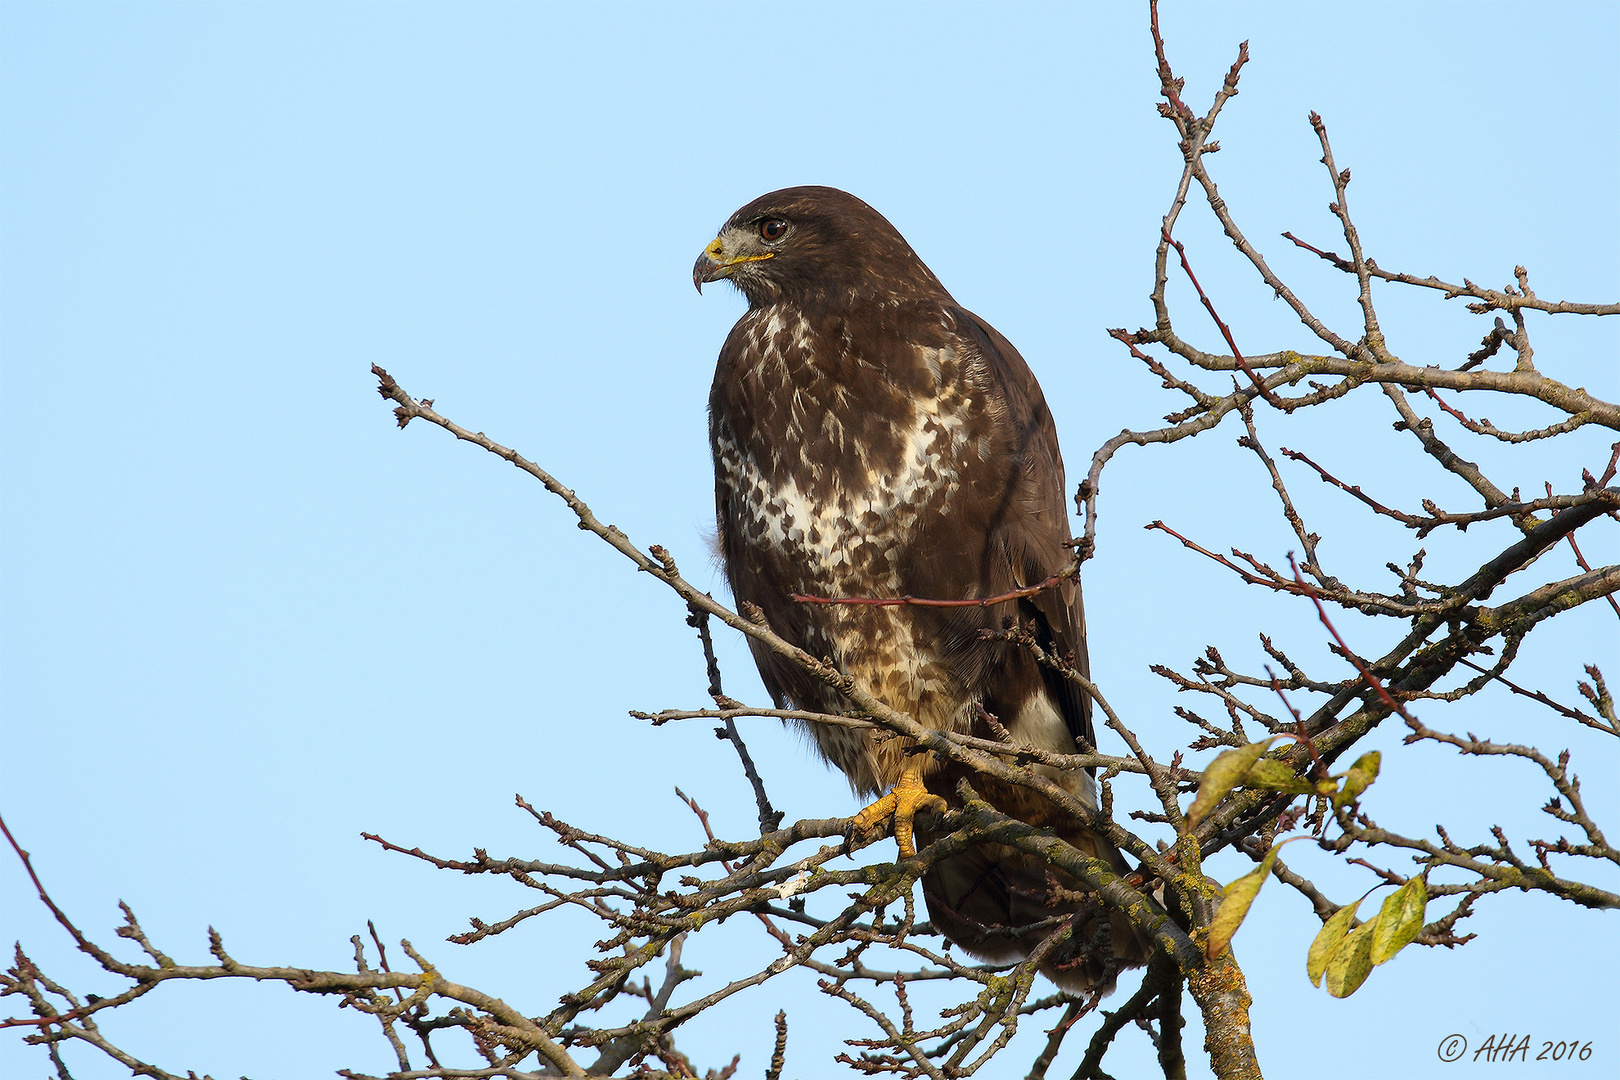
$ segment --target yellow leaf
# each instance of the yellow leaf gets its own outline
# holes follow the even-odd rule
[[[1260,787],[1292,794],[1311,794],[1317,789],[1313,783],[1300,777],[1285,763],[1277,759],[1262,757],[1250,769],[1242,781],[1243,787]]]
[[[1367,922],[1352,930],[1341,945],[1334,951],[1328,962],[1324,972],[1328,992],[1335,997],[1342,998],[1349,996],[1365,981],[1372,967],[1370,955],[1374,922]]]
[[[1314,987],[1320,986],[1322,975],[1336,950],[1344,941],[1352,926],[1357,909],[1361,900],[1340,907],[1324,924],[1309,948],[1307,959],[1307,973]]]
[[[1333,799],[1333,804],[1336,809],[1354,802],[1371,784],[1378,774],[1381,758],[1381,752],[1374,750],[1361,755],[1345,774],[1343,788]]]
[[[1376,965],[1385,963],[1414,939],[1423,927],[1427,896],[1425,883],[1421,877],[1414,877],[1386,898],[1377,917],[1373,921],[1374,928],[1370,953],[1371,964]]]
[[[1195,828],[1242,779],[1261,756],[1275,737],[1260,742],[1224,751],[1204,770],[1197,794],[1186,815],[1189,829]]]
[[[1212,960],[1224,951],[1242,923],[1252,903],[1269,874],[1281,844],[1277,844],[1268,851],[1257,868],[1225,887],[1223,898],[1211,922],[1205,954]]]

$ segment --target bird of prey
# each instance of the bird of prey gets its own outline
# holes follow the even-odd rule
[[[819,603],[794,598],[971,600],[995,597],[1044,583],[1071,563],[1064,474],[1053,421],[1037,381],[1015,348],[991,326],[958,304],[890,222],[861,200],[835,188],[807,186],[767,193],[735,212],[695,262],[695,285],[727,278],[749,302],[721,350],[709,401],[719,546],[737,604],[757,606],[776,633],[862,681],[881,700],[927,727],[994,738],[986,712],[1022,743],[1063,754],[1093,740],[1089,701],[1073,683],[1039,664],[1025,647],[984,634],[1011,620],[1032,631],[1043,649],[1088,671],[1079,583],[1070,574],[1028,595],[985,606]],[[922,879],[934,927],[974,955],[998,961],[1022,957],[1067,920],[1076,923],[1068,948],[1049,955],[1043,971],[1071,989],[1110,985],[1118,968],[1143,962],[1143,945],[1121,915],[1113,918],[1072,879],[1052,877],[1046,864],[1003,845],[987,844],[936,863]],[[869,829],[891,817],[902,857],[915,855],[913,816],[958,805],[959,767],[865,729],[806,723],[816,747],[864,797],[884,795],[856,819]],[[1053,825],[1068,843],[1123,870],[1123,860],[1107,841],[1059,818],[1045,800],[1022,788],[973,775],[972,784],[1001,812],[1040,826]],[[779,706],[833,713],[852,711],[851,703],[821,680],[751,641],[764,684]],[[1091,776],[1042,766],[1039,770],[1094,807]]]

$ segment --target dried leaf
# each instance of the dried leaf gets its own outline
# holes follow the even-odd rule
[[[1377,917],[1373,921],[1374,928],[1370,956],[1372,965],[1384,964],[1414,939],[1423,927],[1427,897],[1425,883],[1421,877],[1414,877],[1386,898]]]
[[[1343,942],[1333,953],[1329,960],[1324,973],[1328,992],[1335,997],[1342,998],[1349,996],[1364,982],[1373,966],[1370,957],[1374,922],[1369,921],[1351,931]]]
[[[1197,794],[1186,814],[1188,829],[1196,828],[1231,790],[1237,786],[1273,741],[1273,737],[1260,742],[1224,751],[1204,770]]]
[[[1336,809],[1354,802],[1371,784],[1378,774],[1381,758],[1380,751],[1372,750],[1360,756],[1345,774],[1343,788],[1333,798],[1333,804]]]
[[[1310,946],[1307,957],[1307,973],[1314,987],[1320,986],[1322,976],[1335,952],[1343,943],[1351,929],[1360,900],[1340,908],[1327,920]]]
[[[1256,869],[1226,886],[1223,898],[1211,922],[1206,950],[1206,955],[1212,960],[1225,950],[1242,923],[1252,903],[1269,874],[1281,844],[1276,844],[1268,851]]]

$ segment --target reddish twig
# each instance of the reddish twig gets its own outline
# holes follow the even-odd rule
[[[1350,648],[1334,626],[1315,590],[1301,576],[1294,556],[1290,552],[1289,562],[1294,574],[1294,580],[1300,590],[1312,600],[1318,612],[1319,618],[1338,644],[1342,653],[1356,668],[1364,680],[1391,709],[1413,724],[1417,721],[1388,692],[1374,674],[1370,671]]]
[[[56,1013],[46,1016],[27,1018],[10,1018],[0,1021],[0,1029],[19,1027],[42,1026],[62,1023],[83,1018],[105,1007],[104,1000],[76,1008],[66,1013]],[[22,974],[31,979],[41,975],[39,969],[29,960],[23,957],[23,963],[18,966],[23,967]],[[29,1036],[25,1038],[36,1038]]]
[[[1150,30],[1153,41],[1162,91],[1179,118],[1185,121],[1191,121],[1194,116],[1191,110],[1179,97],[1179,91],[1184,81],[1174,76],[1167,59],[1163,40],[1159,25],[1157,0],[1150,0]]]
[[[1555,314],[1620,315],[1620,303],[1593,304],[1558,301],[1543,301],[1532,293],[1506,292],[1482,288],[1465,277],[1461,285],[1445,282],[1432,275],[1425,278],[1382,270],[1373,259],[1366,259],[1364,265],[1369,274],[1382,280],[1437,290],[1448,300],[1461,296],[1475,297],[1482,302],[1467,304],[1468,309],[1477,314],[1484,314],[1491,310],[1504,310],[1516,313],[1522,309],[1535,310]],[[1283,232],[1283,237],[1329,262],[1342,271],[1355,273],[1355,264],[1331,252],[1321,250],[1299,239],[1289,232]]]
[[[1466,428],[1477,433],[1482,433],[1482,428],[1459,410],[1448,404],[1434,392],[1432,388],[1425,387],[1424,392],[1445,412],[1450,415]],[[1489,420],[1483,421],[1484,426],[1489,426]]]
[[[1489,419],[1483,417],[1477,422],[1447,403],[1431,387],[1423,387],[1425,394],[1437,404],[1442,410],[1455,419],[1467,430],[1476,434],[1489,436],[1510,444],[1532,441],[1567,433],[1584,426],[1591,421],[1590,414],[1582,412],[1556,424],[1544,428],[1519,432],[1503,431],[1491,423]]]
[[[1365,493],[1359,485],[1351,485],[1341,480],[1303,453],[1280,446],[1279,451],[1289,459],[1306,465],[1315,471],[1323,482],[1336,487],[1357,499],[1376,513],[1389,517],[1416,531],[1420,538],[1436,529],[1448,525],[1464,528],[1475,523],[1505,517],[1518,519],[1545,510],[1565,509],[1587,502],[1591,494],[1572,496],[1553,496],[1549,487],[1548,499],[1525,501],[1514,499],[1474,512],[1446,512],[1427,499],[1422,501],[1427,516],[1415,515],[1388,507]]]
[[[1584,571],[1591,572],[1592,568],[1582,553],[1573,533],[1568,533],[1565,537],[1571,547],[1578,565]],[[1615,443],[1615,457],[1612,457],[1601,484],[1605,485],[1615,472],[1615,460],[1620,457],[1620,443]],[[1620,604],[1612,594],[1607,594],[1606,598],[1617,615],[1620,616]],[[1552,495],[1552,485],[1547,481],[1545,488],[1550,499]],[[1568,715],[1568,710],[1562,710]],[[1563,708],[1555,705],[1554,708]]]
[[[1313,776],[1319,779],[1328,776],[1327,767],[1319,755],[1313,739],[1307,733],[1304,721],[1299,711],[1287,699],[1281,682],[1268,665],[1264,668],[1270,678],[1270,687],[1277,695],[1294,719],[1294,731],[1277,731],[1276,735],[1294,739],[1305,746],[1313,761]]]
[[[1191,267],[1182,243],[1173,238],[1166,228],[1161,234],[1164,240],[1176,249],[1183,269],[1196,291],[1201,301],[1221,332],[1231,350],[1235,361],[1239,367],[1250,379],[1259,395],[1274,407],[1283,408],[1282,404],[1259,376],[1255,373],[1241,354],[1230,331],[1203,290]]]
[[[372,833],[363,831],[360,838],[377,843],[386,850],[408,855],[428,862],[440,869],[470,870],[471,864],[438,858],[423,851],[418,847],[407,849]]]
[[[1074,572],[1071,566],[1052,575],[1037,584],[985,598],[948,600],[916,597],[908,595],[890,599],[861,597],[838,598],[801,594],[789,594],[795,602],[834,605],[869,606],[982,607],[1035,595],[1058,584]]]
[[[1177,539],[1186,547],[1208,557],[1240,575],[1247,583],[1263,585],[1276,591],[1305,595],[1300,589],[1291,586],[1285,581],[1270,579],[1251,572],[1226,557],[1213,552],[1180,534],[1160,520],[1155,520],[1145,525],[1144,529],[1163,531]]]
[[[685,793],[678,786],[673,789],[677,795],[692,811],[697,817],[705,833],[710,848],[717,846],[718,842],[711,826],[708,813],[690,796]],[[791,954],[796,946],[793,940],[773,922],[769,916],[760,912],[754,912],[756,916],[770,935]],[[733,864],[730,860],[723,858],[719,861],[729,875],[735,872]]]
[[[1585,723],[1590,718],[1555,701],[1540,691],[1530,691],[1514,683],[1500,674],[1494,674],[1492,678],[1502,683],[1513,693],[1530,698],[1551,708],[1568,718]],[[1489,674],[1490,670],[1473,663],[1465,658],[1459,658],[1458,662],[1465,666],[1483,674]]]
[[[1354,272],[1353,264],[1334,253],[1320,249],[1296,237],[1289,230],[1280,234],[1291,241],[1299,247],[1309,251],[1321,258],[1332,263],[1336,268],[1348,272]]]
[[[41,899],[58,921],[74,938],[80,949],[99,961],[105,957],[107,961],[112,961],[111,957],[88,940],[54,902],[50,897],[31,864],[29,853],[22,849],[0,816],[0,831],[21,860]]]
[[[69,1012],[34,1018],[11,1018],[0,1022],[0,1029],[27,1026],[38,1026],[55,1024],[82,1018],[98,1010],[98,1006],[82,1006]]]
[[[1617,468],[1620,464],[1620,441],[1617,441],[1612,447],[1611,457],[1602,475],[1596,483],[1596,487],[1606,487],[1616,474]]]
[[[375,929],[374,922],[368,918],[367,925],[368,931],[378,951],[379,965],[383,972],[391,973],[391,968],[386,958],[386,950]],[[394,987],[395,999],[403,1002],[403,993],[399,987]]]
[[[1340,480],[1303,453],[1279,446],[1279,452],[1291,460],[1305,464],[1317,472],[1322,481],[1338,488],[1353,496],[1377,513],[1393,518],[1411,527],[1417,527],[1423,524],[1423,519],[1387,507],[1363,492],[1359,485],[1351,485]]]
[[[108,966],[111,957],[88,941],[50,897],[33,867],[29,853],[23,849],[0,816],[0,830],[21,861],[40,898],[63,927],[72,935],[82,951]],[[111,1005],[121,1003],[113,999],[102,999],[74,1009],[69,1012],[34,1018],[10,1018],[0,1023],[0,1028],[50,1025],[84,1017]]]

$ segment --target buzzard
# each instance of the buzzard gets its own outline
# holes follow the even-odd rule
[[[861,200],[835,188],[808,186],[771,192],[737,210],[695,262],[694,284],[729,279],[749,301],[721,350],[709,402],[719,546],[737,603],[758,605],[775,632],[863,681],[883,701],[931,728],[991,737],[987,712],[1023,743],[1062,754],[1093,738],[1089,701],[1073,684],[1038,665],[1025,648],[983,634],[1015,618],[1049,651],[1088,669],[1079,583],[1070,575],[1029,595],[988,605],[942,606],[815,603],[794,597],[983,599],[1046,582],[1070,563],[1064,473],[1052,419],[1038,383],[1015,348],[992,327],[957,303],[889,221]],[[969,952],[991,961],[1023,957],[1066,919],[1077,918],[1071,947],[1042,968],[1060,984],[1075,988],[1110,984],[1118,967],[1143,962],[1143,946],[1122,918],[1112,927],[1095,899],[1076,895],[1077,882],[1051,878],[1047,866],[1005,846],[989,844],[935,864],[922,879],[934,926]],[[807,723],[816,747],[865,797],[887,792],[856,819],[866,829],[891,818],[902,857],[915,855],[913,816],[956,804],[957,767],[865,730]],[[766,687],[779,705],[839,714],[853,706],[824,682],[755,644],[754,655]],[[975,787],[1004,813],[1046,826],[1085,852],[1124,867],[1107,841],[1058,820],[1047,803],[1027,790],[974,777]],[[1041,770],[1094,807],[1094,782],[1085,772]]]

